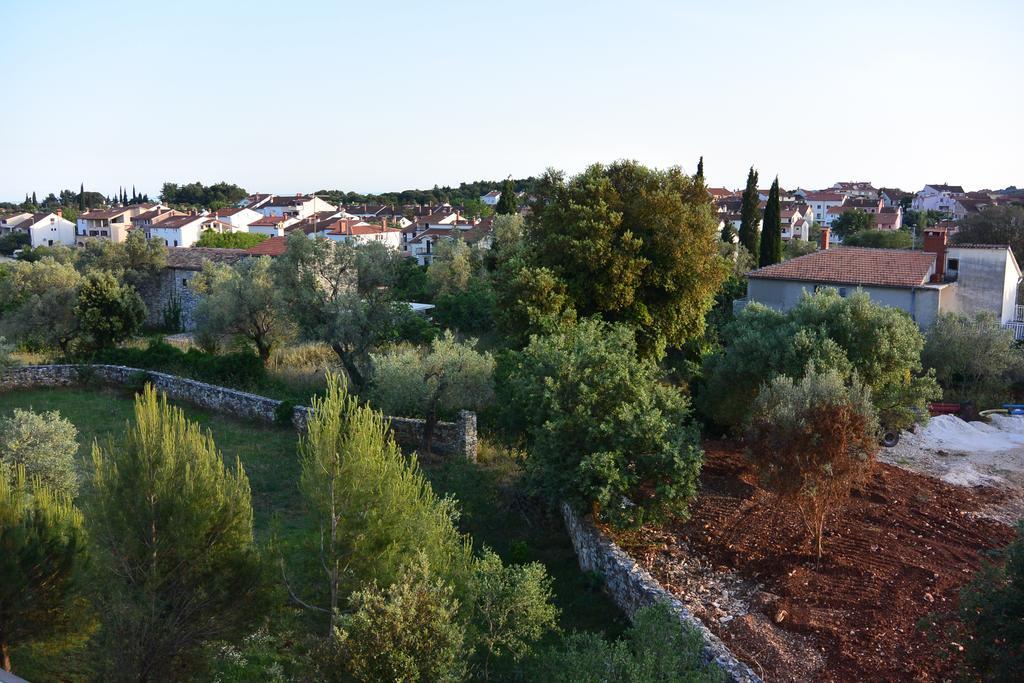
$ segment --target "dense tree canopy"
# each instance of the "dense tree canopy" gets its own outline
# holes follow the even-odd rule
[[[639,523],[646,519],[687,515],[687,504],[694,495],[702,458],[696,429],[689,415],[688,401],[677,388],[660,383],[660,372],[653,360],[637,357],[633,331],[627,326],[587,318],[548,336],[535,336],[524,350],[511,356],[499,376],[499,401],[507,411],[507,422],[512,434],[521,434],[530,455],[526,464],[536,485],[554,501],[567,500],[578,507],[598,509],[603,517],[618,524]]]
[[[831,228],[834,233],[843,239],[861,232],[867,231],[871,231],[875,229],[875,218],[873,214],[870,214],[860,209],[854,209],[845,212],[833,221]]]
[[[963,219],[953,241],[960,244],[996,244],[1009,245],[1018,259],[1024,258],[1024,207],[1015,205],[988,207]]]
[[[646,354],[658,354],[667,346],[677,346],[703,334],[704,318],[726,273],[717,251],[717,222],[705,188],[676,167],[662,172],[626,160],[606,166],[594,164],[580,175],[567,179],[559,172],[548,172],[539,185],[532,218],[528,221],[520,269],[527,273],[510,278],[519,282],[511,291],[498,291],[510,307],[522,308],[524,303],[538,298],[516,290],[533,285],[564,292],[566,304],[580,317],[598,315],[611,322],[625,322],[635,329],[640,350]],[[551,278],[551,284],[536,279]]]
[[[897,249],[910,249],[912,245],[911,236],[909,232],[901,230],[894,231],[886,230],[862,230],[844,238],[843,244],[849,246]]]
[[[200,237],[195,246],[202,247],[248,249],[267,239],[268,235],[257,233],[235,232],[229,232],[219,233],[212,230],[205,230]]]
[[[921,361],[924,339],[917,325],[901,310],[872,303],[867,293],[857,292],[844,298],[831,288],[805,296],[798,305],[784,313],[756,304],[749,304],[724,331],[725,347],[705,360],[705,383],[701,388],[698,406],[715,422],[724,427],[740,428],[748,417],[750,408],[762,385],[778,374],[799,379],[812,362],[820,369],[836,370],[847,378],[855,372],[872,391],[872,398],[882,424],[888,428],[905,428],[927,415],[926,404],[942,395],[933,374],[923,371]]]
[[[216,209],[234,205],[248,195],[246,190],[236,185],[224,182],[217,183],[207,186],[199,182],[195,182],[183,185],[168,182],[163,184],[160,197],[162,202],[173,205],[199,208]]]

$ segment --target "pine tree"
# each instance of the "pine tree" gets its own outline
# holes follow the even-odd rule
[[[19,464],[11,477],[0,474],[0,610],[0,651],[4,671],[12,672],[11,647],[39,639],[48,639],[66,630],[71,624],[74,611],[70,603],[78,576],[78,567],[85,556],[85,539],[82,515],[68,496],[53,492],[36,478],[30,486],[23,466]]]
[[[84,183],[81,183],[80,187],[80,191],[78,200],[79,206],[79,212],[81,213],[85,212],[85,204]]]
[[[741,214],[741,222],[739,233],[740,242],[752,254],[759,254],[759,224],[761,217],[761,213],[759,205],[758,185],[758,173],[752,166],[749,171],[746,186],[742,195]]]
[[[118,442],[93,447],[93,492],[87,518],[98,561],[99,589],[97,613],[101,623],[99,642],[106,652],[98,680],[156,680],[171,670],[185,680],[190,667],[201,658],[198,653],[209,641],[235,638],[247,632],[262,603],[259,558],[253,545],[253,516],[249,483],[240,461],[227,467],[211,436],[148,386],[135,400],[134,419]]]
[[[496,207],[496,214],[515,214],[518,210],[517,200],[514,185],[511,179],[506,179],[503,184],[500,197]]]
[[[704,177],[704,172],[703,157],[701,156],[698,163],[696,175],[696,178],[703,181]]]
[[[776,177],[771,187],[764,214],[764,220],[760,243],[759,266],[762,267],[781,262],[783,253],[781,233],[781,217],[778,176]]]

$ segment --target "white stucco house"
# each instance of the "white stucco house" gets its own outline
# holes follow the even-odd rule
[[[210,216],[192,214],[191,215],[177,216],[169,218],[153,225],[149,229],[150,238],[162,240],[168,248],[184,248],[193,246],[202,233],[204,223],[210,222]]]
[[[63,218],[59,209],[56,213],[52,212],[42,212],[33,214],[18,226],[18,230],[25,230],[30,236],[32,248],[43,246],[51,247],[57,245],[74,246],[76,242],[76,224]]]
[[[923,250],[878,249],[856,247],[830,246],[828,229],[822,231],[822,248],[811,254],[761,268],[748,273],[748,289],[746,302],[757,302],[783,311],[796,305],[805,292],[811,293],[825,287],[835,288],[843,297],[860,288],[876,302],[904,310],[923,330],[933,325],[939,313],[960,312],[970,314],[985,310],[994,312],[1005,326],[1015,320],[1017,288],[1021,278],[1021,271],[1009,247],[1004,245],[948,245],[946,230],[933,228],[925,231]]]
[[[915,194],[911,204],[913,211],[934,211],[949,213],[953,212],[956,198],[966,196],[963,187],[958,185],[936,184],[929,184]]]
[[[873,186],[871,182],[867,181],[841,181],[834,184],[831,189],[835,192],[851,198],[855,197],[872,198],[877,198],[879,193],[878,189]]]
[[[489,206],[495,206],[499,201],[502,193],[497,190],[492,190],[480,197],[481,202]]]
[[[371,242],[379,242],[390,248],[400,250],[402,238],[401,230],[388,227],[384,224],[373,224],[362,221],[339,220],[330,228],[316,233],[316,236],[322,236],[335,241],[348,243],[354,245]]]
[[[830,208],[842,206],[847,200],[846,195],[837,192],[829,191],[822,191],[820,192],[807,192],[803,194],[803,200],[810,208],[814,222],[824,224],[827,219],[827,213]]]
[[[120,243],[125,241],[134,218],[155,208],[155,204],[141,204],[124,207],[119,207],[89,211],[78,216],[76,230],[76,243],[80,246],[93,239],[102,239]]]
[[[0,234],[5,234],[15,231],[23,223],[32,217],[32,213],[20,211],[0,215]]]
[[[271,216],[265,216],[248,224],[247,231],[251,233],[262,234],[272,237],[284,235],[287,228],[298,222],[298,219],[293,217]]]
[[[325,211],[336,211],[337,207],[314,195],[296,195],[292,196],[276,195],[256,209],[266,217],[289,217],[300,219],[305,218],[313,214]]]
[[[232,232],[247,232],[248,226],[252,223],[265,217],[258,211],[245,207],[236,207],[217,210],[211,214],[213,217],[231,226]]]

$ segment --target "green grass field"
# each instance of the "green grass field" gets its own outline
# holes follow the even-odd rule
[[[473,536],[476,547],[489,546],[507,562],[541,561],[554,579],[556,604],[562,609],[562,628],[597,631],[616,636],[626,625],[622,614],[598,589],[599,581],[579,571],[575,555],[559,517],[538,508],[537,503],[521,495],[515,484],[515,470],[506,459],[498,457],[483,465],[427,458],[420,464],[439,494],[450,494],[459,501],[461,510],[460,527]],[[273,533],[297,575],[315,572],[315,527],[305,514],[298,486],[297,434],[290,430],[232,418],[182,404],[185,415],[211,431],[219,449],[230,462],[239,457],[250,479],[257,536],[264,543]],[[29,390],[0,393],[0,417],[9,414],[15,407],[39,411],[57,410],[79,429],[80,463],[83,473],[87,471],[92,443],[118,437],[132,417],[133,401],[130,392],[111,388],[62,388]]]

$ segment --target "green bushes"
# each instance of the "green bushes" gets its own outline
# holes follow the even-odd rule
[[[579,508],[591,508],[615,524],[639,524],[651,518],[685,517],[689,501],[694,497],[702,459],[697,430],[690,417],[688,401],[679,390],[661,383],[657,362],[638,356],[634,331],[626,325],[613,325],[591,318],[547,336],[535,336],[523,351],[506,357],[498,381],[499,402],[506,410],[506,424],[510,434],[521,434],[530,455],[525,464],[537,489],[554,501],[566,499]]]
[[[700,635],[694,631],[682,628],[678,618],[667,605],[659,603],[636,611],[632,626],[620,641],[609,642],[593,634],[573,634],[562,648],[552,649],[536,663],[531,680],[546,681],[552,683],[658,683],[670,681],[674,683],[709,683],[726,681],[724,673],[713,664],[704,664],[701,653],[702,643]]]
[[[818,368],[838,371],[846,379],[856,372],[862,382],[870,388],[880,423],[889,429],[904,429],[927,416],[927,402],[942,396],[933,374],[923,370],[921,360],[924,339],[916,324],[902,311],[872,303],[866,293],[858,291],[844,298],[835,289],[826,289],[813,295],[806,295],[792,310],[781,312],[756,304],[748,305],[724,331],[725,347],[707,358],[704,365],[704,382],[699,388],[698,407],[714,424],[737,431],[741,429],[763,384],[781,374],[798,380],[812,363]]]
[[[210,383],[239,387],[254,387],[266,378],[265,368],[257,355],[247,352],[233,352],[221,355],[210,354],[194,349],[183,351],[160,340],[150,341],[146,348],[109,348],[101,350],[92,359],[97,363],[120,365],[163,372],[183,376]]]
[[[55,411],[43,413],[15,409],[12,415],[0,420],[0,478],[12,480],[18,467],[24,467],[29,483],[39,482],[55,493],[66,496],[71,501],[78,492],[78,478],[75,461],[79,446],[75,426]]]
[[[972,582],[960,592],[960,615],[969,636],[963,640],[967,661],[984,680],[1001,681],[1019,680],[1020,673],[1024,670],[1024,521],[1018,524],[1018,538],[998,554],[995,561],[985,563]]]

